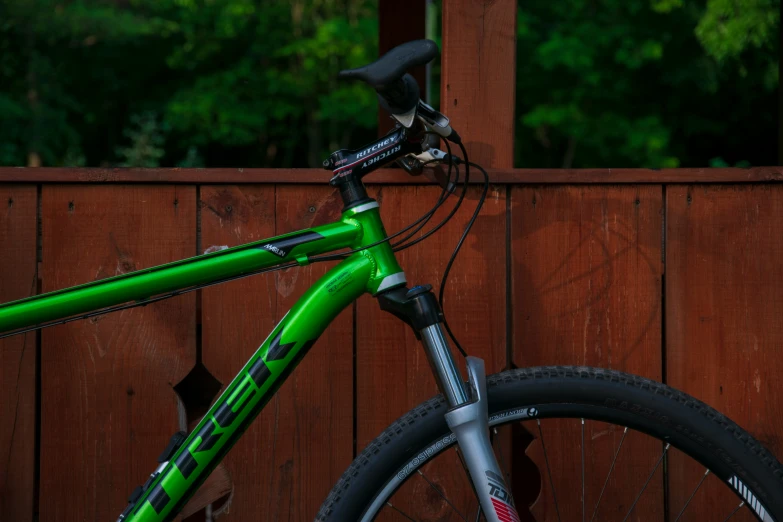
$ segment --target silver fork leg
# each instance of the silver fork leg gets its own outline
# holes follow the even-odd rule
[[[489,436],[487,392],[484,360],[472,356],[467,358],[468,381],[473,391],[473,398],[469,399],[461,376],[456,367],[449,347],[442,332],[440,323],[422,329],[422,341],[437,381],[451,408],[444,416],[449,427],[456,437],[485,517],[488,522],[500,522],[506,520],[518,521],[519,517],[513,504],[513,500],[495,456]]]

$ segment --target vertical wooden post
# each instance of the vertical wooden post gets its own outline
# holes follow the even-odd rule
[[[450,0],[443,3],[442,68],[440,110],[451,119],[452,125],[461,135],[469,153],[469,159],[486,167],[507,168],[513,166],[513,157],[516,69],[516,27],[517,7],[516,0]]]
[[[396,46],[409,41],[425,38],[425,24],[426,4],[425,0],[379,0],[378,10],[379,28],[379,56]],[[380,136],[387,133],[393,126],[393,121],[383,109],[379,109],[378,127]],[[425,91],[425,67],[418,67],[410,72],[416,79],[422,91]]]
[[[0,340],[0,519],[17,522],[31,522],[34,518],[35,456],[37,450],[35,437],[36,407],[36,333],[32,332]],[[36,293],[36,224],[37,194],[35,185],[0,185],[0,246],[0,303],[31,296]]]

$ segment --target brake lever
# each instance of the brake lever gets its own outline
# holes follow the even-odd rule
[[[440,141],[438,135],[431,132],[423,134],[422,147],[422,152],[418,154],[411,153],[396,160],[396,163],[404,169],[409,175],[417,176],[422,175],[424,164],[429,161],[446,159],[446,154],[436,148]],[[424,119],[419,118],[423,129],[431,130],[431,128]]]
[[[410,175],[415,176],[420,176],[423,172],[423,163],[414,155],[407,155],[397,160],[398,165],[399,165]]]
[[[395,161],[409,174],[413,176],[420,176],[423,172],[425,163],[437,160],[447,163],[448,157],[447,153],[435,148],[431,148],[417,155],[413,154],[409,154]],[[456,188],[456,184],[453,180],[450,184],[447,177],[437,164],[432,171],[435,180],[442,188],[446,189],[449,193],[453,193]],[[456,165],[458,158],[453,157]]]
[[[446,139],[455,143],[461,142],[459,135],[450,127],[450,119],[421,100],[420,99],[417,108],[417,116],[434,132]]]

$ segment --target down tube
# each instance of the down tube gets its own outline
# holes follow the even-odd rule
[[[160,474],[154,478],[125,519],[134,522],[155,522],[172,520],[263,408],[289,374],[329,324],[342,310],[366,291],[368,282],[374,271],[374,264],[370,258],[360,253],[350,257],[333,268],[302,296],[255,353],[168,462],[159,466]]]

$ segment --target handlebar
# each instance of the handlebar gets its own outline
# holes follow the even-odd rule
[[[346,203],[362,201],[364,192],[361,181],[364,176],[385,164],[397,161],[409,174],[418,175],[426,159],[446,159],[447,155],[437,149],[438,139],[436,135],[455,143],[461,143],[461,138],[451,127],[447,117],[420,100],[419,87],[415,79],[407,72],[410,68],[426,64],[436,57],[439,51],[437,45],[430,40],[417,40],[395,47],[373,63],[354,69],[341,71],[338,77],[364,81],[376,90],[381,105],[400,125],[397,129],[376,141],[356,150],[342,149],[335,152],[323,162],[323,168],[334,171],[330,184],[339,187]]]

